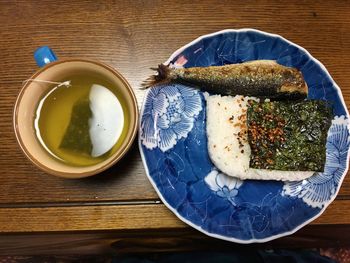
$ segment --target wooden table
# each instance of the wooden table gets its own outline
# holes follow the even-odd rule
[[[136,251],[209,248],[233,249],[234,244],[209,238],[185,225],[163,205],[146,177],[136,142],[131,150],[120,163],[100,175],[80,180],[67,180],[48,175],[34,167],[25,157],[17,145],[12,126],[12,113],[15,100],[24,80],[30,77],[37,69],[32,53],[38,46],[49,45],[60,58],[78,57],[96,59],[109,64],[118,69],[127,79],[133,87],[140,107],[145,92],[139,89],[141,82],[152,73],[150,68],[167,59],[173,51],[201,35],[228,28],[243,28],[250,27],[279,34],[304,47],[325,65],[342,90],[346,104],[350,106],[350,1],[208,1],[95,1],[18,1],[0,1],[0,170],[0,254],[125,252]],[[350,177],[348,173],[336,199],[322,216],[295,234],[263,245],[265,246],[333,246],[350,244]]]

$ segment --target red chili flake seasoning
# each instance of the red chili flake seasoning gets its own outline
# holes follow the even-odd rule
[[[242,115],[238,116],[238,119],[241,120],[245,118],[247,116],[244,114],[240,114]]]
[[[286,121],[281,118],[276,116],[271,112],[267,110],[262,114],[262,108],[258,106],[253,108],[253,112],[262,115],[256,115],[261,117],[263,121],[258,124],[255,120],[251,120],[249,124],[248,135],[250,139],[250,144],[252,151],[255,155],[253,161],[256,167],[261,164],[265,164],[263,168],[267,168],[269,164],[273,166],[274,162],[271,158],[266,158],[257,153],[267,152],[269,153],[271,152],[270,148],[276,143],[281,143],[284,138],[284,132],[283,127]],[[266,127],[266,123],[271,123]],[[268,156],[272,157],[272,154],[268,154]],[[264,122],[265,126],[262,126]]]
[[[274,162],[272,159],[266,159],[266,162],[271,165],[275,163]]]
[[[293,101],[255,102],[249,102],[247,114],[248,138],[251,149],[250,163],[250,167],[260,169],[269,169],[293,171],[318,171],[323,172],[326,152],[326,146],[327,132],[330,126],[333,115],[331,107],[325,101],[317,100],[305,101]]]

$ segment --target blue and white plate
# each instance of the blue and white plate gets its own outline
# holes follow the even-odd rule
[[[349,116],[340,89],[331,77],[324,66],[301,47],[279,36],[251,29],[227,30],[203,36],[176,51],[166,63],[178,67],[185,67],[221,65],[260,59],[272,59],[283,65],[295,67],[302,71],[309,88],[309,98],[326,100],[331,102],[334,108],[334,117],[327,139],[327,159],[324,173],[315,173],[311,178],[296,182],[240,180],[221,174],[210,161],[207,150],[205,101],[202,92],[179,84],[170,84],[153,87],[147,91],[141,112],[139,139],[139,145],[142,158],[148,177],[165,205],[186,223],[210,236],[239,243],[264,242],[293,233],[319,216],[335,198],[348,169],[349,137]]]

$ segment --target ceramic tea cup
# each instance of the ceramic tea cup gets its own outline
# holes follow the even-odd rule
[[[97,61],[84,59],[72,59],[58,60],[52,50],[47,47],[41,47],[35,52],[34,56],[37,63],[41,68],[31,78],[26,81],[17,98],[14,109],[13,122],[15,134],[20,147],[24,153],[32,163],[42,170],[50,174],[67,178],[80,178],[90,176],[101,172],[115,164],[122,158],[129,149],[136,136],[139,116],[136,98],[131,87],[124,77],[117,71],[113,68],[103,63]],[[37,136],[36,121],[38,105],[42,98],[51,92],[53,86],[46,83],[52,83],[65,77],[63,76],[74,74],[76,71],[87,75],[97,74],[117,88],[123,102],[124,118],[128,120],[122,140],[118,143],[118,147],[104,159],[97,163],[90,165],[74,165],[52,155],[50,151]]]

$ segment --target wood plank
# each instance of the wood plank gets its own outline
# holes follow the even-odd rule
[[[0,233],[31,232],[46,232],[69,231],[100,230],[121,230],[125,231],[146,229],[155,231],[158,229],[181,229],[189,227],[180,220],[162,204],[147,205],[123,205],[117,206],[113,205],[107,206],[102,205],[100,206],[56,207],[24,208],[0,208]],[[314,225],[327,225],[350,224],[350,215],[348,212],[350,209],[350,200],[339,200],[331,204],[322,216],[311,223]]]
[[[138,89],[141,81],[151,74],[150,68],[166,60],[173,51],[201,35],[228,28],[254,27],[258,29],[279,34],[305,47],[324,64],[342,89],[348,108],[350,104],[350,81],[348,70],[350,63],[350,34],[348,34],[350,23],[349,1],[332,2],[328,1],[224,1],[127,1],[67,1],[63,2],[45,1],[0,1],[0,21],[2,28],[0,35],[0,60],[2,64],[0,72],[0,166],[2,175],[0,179],[0,203],[53,202],[71,202],[103,200],[108,201],[158,199],[156,194],[147,180],[136,145],[123,162],[97,177],[82,180],[68,181],[50,176],[38,170],[27,161],[17,146],[12,127],[12,114],[13,106],[23,80],[27,79],[37,69],[31,54],[39,45],[50,45],[60,58],[81,57],[101,60],[117,68],[130,81],[136,93],[140,106],[145,92]],[[350,198],[350,177],[348,173],[339,195],[343,198]],[[48,17],[47,10],[55,10]]]
[[[55,203],[60,202],[81,202],[107,200],[113,201],[134,200],[152,200],[159,199],[145,174],[137,146],[135,142],[131,149],[123,159],[114,166],[106,171],[96,176],[83,179],[73,180],[64,179],[49,175],[34,167],[24,156],[17,146],[16,152],[12,152],[9,156],[3,152],[7,152],[6,148],[0,148],[0,167],[2,170],[0,180],[0,203],[6,204],[17,203],[39,202],[44,203],[51,202]]]
[[[163,230],[154,232],[146,231],[136,231],[131,232],[125,231],[90,231],[76,232],[73,234],[69,232],[59,233],[48,233],[0,234],[0,255],[68,255],[79,254],[92,255],[101,254],[150,253],[188,251],[231,251],[235,250],[244,251],[251,253],[252,249],[303,248],[345,247],[350,245],[350,240],[349,236],[345,234],[350,232],[350,225],[333,225],[329,226],[321,225],[310,225],[289,236],[284,237],[276,240],[265,243],[252,244],[248,246],[229,242],[211,238],[197,231],[190,229],[179,229],[176,231],[171,231]]]

